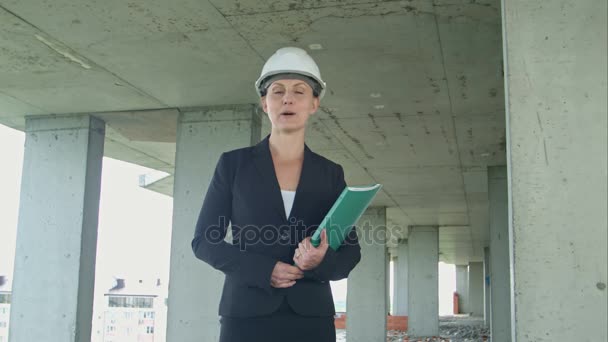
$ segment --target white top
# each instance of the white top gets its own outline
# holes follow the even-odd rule
[[[281,190],[286,217],[289,218],[292,208],[295,197],[295,191]]]

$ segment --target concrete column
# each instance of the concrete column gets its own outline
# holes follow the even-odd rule
[[[408,243],[408,259],[409,263],[408,274],[408,288],[409,292],[408,305],[409,314],[408,323],[408,335],[412,337],[418,337],[435,336],[439,335],[438,316],[438,260],[439,245],[438,247],[439,229],[435,226],[417,226],[409,228]]]
[[[387,277],[386,272],[387,257],[386,248],[386,209],[375,207],[367,210],[357,224],[361,249],[361,261],[349,275],[347,288],[347,317],[346,321],[348,342],[386,341],[386,319],[388,311],[388,305],[385,291],[387,291],[386,281]]]
[[[171,251],[167,328],[167,340],[188,342],[209,341],[217,341],[219,337],[219,326],[218,307],[224,279],[224,275],[205,263],[195,258],[190,246],[200,208],[218,159],[222,152],[250,145],[259,142],[261,133],[260,117],[255,106],[250,105],[205,108],[198,111],[184,112],[180,114],[178,125],[174,190],[173,227]]]
[[[469,278],[468,269],[468,265],[456,265],[456,291],[459,297],[459,313],[468,313],[468,276]]]
[[[395,280],[394,291],[394,307],[393,314],[397,316],[408,316],[408,244],[407,239],[399,242],[397,248],[397,257],[394,263],[394,276]]]
[[[506,167],[488,167],[488,191],[490,206],[490,248],[492,251],[492,257],[490,260],[490,266],[492,281],[490,285],[491,289],[491,332],[492,340],[496,342],[511,342],[510,313],[510,281],[509,258],[508,219],[508,215],[507,174]]]
[[[484,291],[483,268],[483,262],[470,262],[469,265],[469,297],[470,311],[472,316],[483,317],[484,313]]]
[[[385,248],[386,257],[385,270],[386,268],[385,275],[385,283],[386,287],[385,294],[385,299],[387,307],[386,308],[386,313],[388,314],[390,313],[391,303],[390,288],[391,286],[390,267],[391,254],[390,253],[389,248]]]
[[[512,0],[503,2],[504,55],[507,114],[507,160],[509,171],[509,214],[512,273],[512,327],[514,341],[608,341],[608,294],[607,283],[608,257],[607,196],[607,114],[608,110],[607,99],[607,2],[603,0],[572,1],[566,0],[544,1]]]
[[[491,290],[490,283],[491,285],[490,268],[490,251],[489,247],[484,247],[484,272],[483,276],[484,284],[484,320],[485,326],[491,329]]]
[[[105,129],[103,121],[84,115],[77,116],[26,118],[26,136],[17,237],[10,324],[10,342],[33,341],[81,342],[90,341],[91,333],[99,202]]]

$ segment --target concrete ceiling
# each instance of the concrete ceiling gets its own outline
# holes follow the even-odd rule
[[[303,46],[317,61],[328,84],[328,93],[308,129],[308,144],[312,149],[344,165],[348,184],[384,183],[384,187],[375,204],[389,207],[389,225],[441,225],[440,236],[441,261],[461,264],[482,260],[482,251],[488,240],[487,166],[506,165],[500,4],[498,0],[327,1],[181,0],[83,1],[69,0],[0,0],[0,123],[23,130],[25,116],[91,112],[107,121],[106,155],[173,174],[175,143],[175,121],[181,108],[258,102],[252,85],[265,59],[281,46]],[[172,190],[172,177],[151,185],[164,193]],[[311,49],[311,44],[321,44],[321,50]]]

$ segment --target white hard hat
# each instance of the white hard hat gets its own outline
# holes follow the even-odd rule
[[[309,56],[305,50],[295,47],[285,47],[276,51],[266,62],[258,79],[255,83],[256,90],[259,96],[262,96],[264,81],[272,76],[280,74],[299,74],[313,79],[320,87],[319,98],[323,98],[327,84],[322,80],[318,66],[313,59]]]

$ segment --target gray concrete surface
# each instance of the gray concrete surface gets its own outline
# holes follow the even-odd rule
[[[438,300],[438,247],[439,231],[438,227],[420,226],[410,227],[408,241],[408,259],[409,263],[408,276],[409,291],[408,304],[409,315],[408,320],[408,334],[411,336],[419,336],[421,337],[438,335],[438,309],[439,305]]]
[[[512,329],[514,341],[571,339],[607,340],[607,228],[606,204],[607,107],[606,0],[565,1],[483,0],[461,2],[448,0],[364,3],[352,0],[324,4],[228,1],[194,2],[187,0],[117,3],[59,0],[51,2],[0,0],[0,28],[4,33],[0,56],[0,123],[23,130],[28,116],[61,113],[90,113],[109,122],[106,136],[107,156],[174,173],[155,190],[182,189],[174,185],[176,137],[172,119],[192,107],[258,102],[251,85],[266,58],[279,47],[291,44],[305,48],[318,61],[330,89],[318,113],[312,118],[307,138],[312,149],[344,165],[348,184],[382,183],[384,187],[373,204],[398,213],[394,223],[402,227],[428,225],[459,228],[464,231],[439,239],[440,260],[457,265],[484,261],[483,248],[489,244],[488,166],[508,165]],[[575,300],[568,299],[567,293],[580,294]],[[183,219],[184,228],[193,222]]]
[[[386,246],[386,209],[382,207],[369,207],[357,223],[361,248],[361,260],[349,276],[347,287],[347,311],[346,330],[351,337],[348,342],[363,342],[384,340],[382,336],[386,336],[386,318],[388,313],[387,288],[387,263],[388,265]]]
[[[510,311],[510,272],[508,218],[508,204],[507,172],[506,167],[490,167],[488,170],[488,188],[490,203],[490,249],[492,253],[490,260],[491,290],[491,328],[492,338],[494,342],[511,342]]]
[[[90,340],[92,319],[99,202],[105,126],[103,122],[86,115],[73,116],[31,118],[26,121],[26,136],[16,249],[10,324],[9,342],[34,341],[65,342],[85,342]]]
[[[172,233],[168,309],[167,340],[187,342],[204,341],[217,341],[219,336],[219,325],[218,306],[224,278],[223,274],[202,261],[195,258],[191,246],[195,226],[206,190],[212,177],[218,159],[222,152],[249,145],[260,140],[259,115],[253,105],[214,107],[181,113],[178,125],[178,133],[174,198],[173,229]]]
[[[469,264],[469,296],[470,312],[472,316],[483,317],[484,313],[484,291],[483,268],[483,262],[473,262]]]
[[[0,55],[0,123],[23,130],[26,115],[85,112],[108,120],[107,156],[171,173],[170,177],[149,187],[171,196],[175,169],[175,117],[189,108],[259,102],[252,86],[265,60],[279,47],[292,45],[304,48],[318,61],[329,88],[320,110],[312,119],[307,138],[312,149],[344,165],[348,184],[384,184],[373,205],[395,209],[397,226],[421,225],[462,226],[468,233],[441,240],[442,261],[461,264],[481,260],[483,243],[488,240],[487,213],[486,165],[505,165],[504,138],[504,108],[501,45],[500,5],[499,0],[479,0],[474,2],[442,0],[384,1],[369,3],[352,0],[324,2],[321,7],[311,2],[284,2],[159,0],[152,2],[86,2],[67,0],[40,3],[28,1],[0,0],[0,28],[5,34]]]
[[[397,247],[397,258],[394,262],[394,291],[393,298],[394,304],[393,311],[393,315],[404,316],[408,316],[408,297],[409,293],[408,288],[408,269],[409,265],[408,256],[408,242],[406,239],[405,241],[401,241]]]
[[[570,1],[560,0],[550,2],[516,0],[504,2],[504,28],[508,147],[511,254],[514,341],[567,341],[571,340],[606,341],[608,337],[608,296],[606,287],[608,267],[607,186],[608,126],[607,83],[607,2],[603,0]]]
[[[456,265],[456,291],[458,294],[459,313],[468,313],[468,280],[469,276],[468,265]]]
[[[484,288],[484,322],[487,328],[491,328],[491,290],[490,255],[490,247],[484,247],[484,270],[483,274]]]

